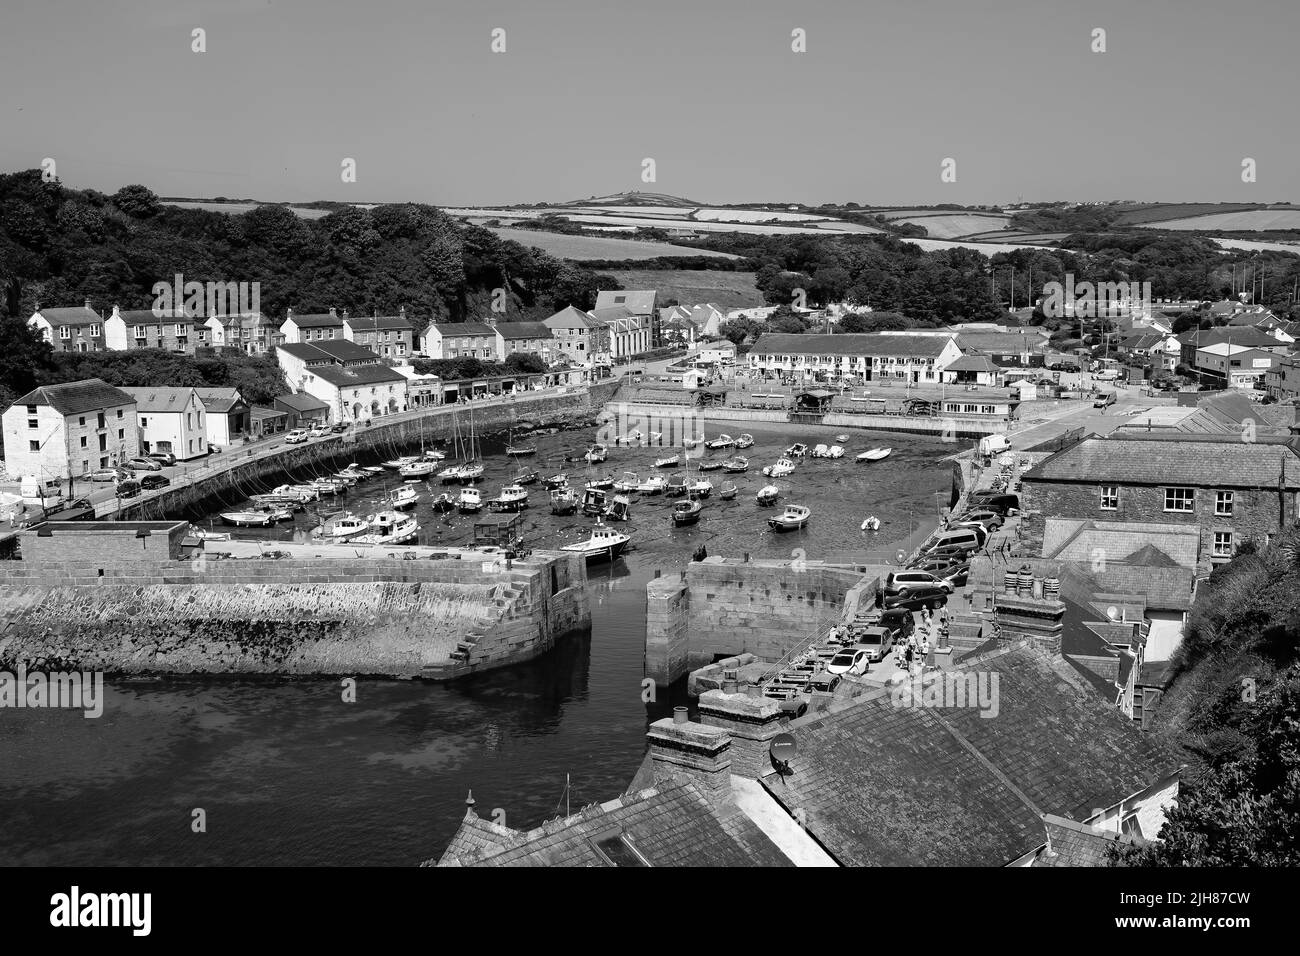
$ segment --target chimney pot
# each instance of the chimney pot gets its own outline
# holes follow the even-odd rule
[[[329,307],[329,314],[332,318],[337,316],[336,307]]]
[[[689,722],[688,712],[688,708],[684,706],[675,706],[673,715],[674,723],[685,723]]]

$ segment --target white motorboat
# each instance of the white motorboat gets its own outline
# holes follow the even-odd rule
[[[528,490],[519,485],[506,485],[501,490],[497,498],[488,501],[489,509],[493,511],[518,511],[528,506]]]
[[[727,434],[720,434],[717,438],[705,442],[706,449],[715,450],[719,450],[731,448],[735,445],[735,441]]]
[[[677,454],[657,459],[654,463],[654,468],[665,468],[677,466],[680,462],[680,458]]]
[[[873,515],[865,519],[862,523],[861,530],[866,531],[877,531],[880,527],[880,519]]]
[[[598,463],[603,463],[607,457],[607,445],[597,443],[592,445],[587,451],[584,456],[585,461],[591,464]]]
[[[825,444],[817,444],[812,450],[811,457],[816,458],[826,458],[830,457],[829,452],[829,447]]]
[[[799,530],[807,523],[811,513],[809,508],[799,505],[787,505],[782,514],[770,518],[768,523],[774,530],[781,531]]]
[[[436,463],[431,460],[420,460],[401,466],[398,470],[399,474],[404,478],[419,479],[427,477],[432,474],[436,469]]]
[[[638,491],[641,483],[638,475],[632,472],[625,472],[622,478],[614,482],[612,489],[618,493],[626,493]]]
[[[651,475],[637,486],[635,490],[641,494],[656,495],[663,493],[667,486],[667,480],[660,475]]]
[[[462,465],[458,463],[446,468],[437,473],[436,478],[444,484],[459,482],[461,478]]]
[[[838,459],[843,458],[845,451],[843,447],[839,445],[832,445],[828,450],[827,457],[831,459]]]
[[[566,552],[583,554],[588,563],[614,560],[623,552],[630,541],[630,536],[607,527],[599,519],[590,537],[586,540],[562,547]]]
[[[367,532],[350,539],[347,543],[388,545],[403,544],[414,540],[418,537],[419,526],[416,519],[412,516],[393,511],[383,511],[370,518]]]
[[[743,456],[735,456],[724,461],[724,469],[729,473],[743,473],[748,469],[749,463],[749,459]]]
[[[795,463],[789,458],[783,457],[777,461],[774,465],[765,466],[762,471],[762,475],[770,477],[777,478],[786,476],[794,472],[795,468]]]
[[[419,456],[399,456],[401,457],[382,462],[383,467],[392,470],[396,470],[406,465],[410,464],[419,460]]]
[[[789,458],[797,458],[806,457],[809,451],[808,446],[803,443],[794,443],[785,450],[785,456]]]
[[[318,479],[308,483],[317,490],[321,495],[338,495],[343,493],[346,489],[347,485],[343,482],[332,479]]]
[[[220,514],[221,519],[228,524],[243,527],[265,527],[270,525],[274,522],[266,512],[258,511],[234,511]]]
[[[463,483],[472,483],[480,480],[484,476],[485,468],[481,463],[474,461],[463,465],[460,470],[459,480]]]
[[[470,487],[466,487],[460,493],[457,499],[457,508],[462,513],[475,513],[481,510],[483,503],[481,494],[478,489]]]
[[[232,539],[231,533],[225,532],[217,532],[200,528],[198,526],[191,524],[188,533],[190,536],[203,541],[228,541]]]
[[[712,494],[713,486],[710,480],[706,478],[699,478],[688,481],[686,488],[686,494],[691,497],[696,498],[707,498]]]
[[[445,459],[447,455],[443,452],[438,450],[426,450],[424,453],[425,460],[435,462],[439,462]]]
[[[874,462],[881,460],[887,457],[892,452],[892,448],[876,448],[856,455],[856,461]]]
[[[350,513],[344,513],[329,519],[318,529],[317,536],[329,540],[342,540],[351,538],[369,531],[369,521],[365,519]]]
[[[850,436],[847,434],[840,434],[835,436],[835,441],[841,444],[847,443],[850,439]]]
[[[747,433],[744,433],[736,439],[734,447],[738,450],[741,450],[749,448],[753,446],[755,442],[753,436]]]
[[[415,506],[419,501],[419,495],[415,488],[409,485],[403,485],[396,488],[390,496],[389,503],[394,510],[404,510]]]
[[[319,489],[311,485],[301,484],[284,484],[274,487],[269,494],[286,498],[297,497],[304,502],[315,500],[320,497]]]
[[[766,485],[758,491],[755,497],[756,503],[761,506],[767,506],[774,505],[778,499],[779,495],[779,488],[775,485]]]

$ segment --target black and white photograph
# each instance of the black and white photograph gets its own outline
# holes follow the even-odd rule
[[[1300,7],[1290,0],[808,0],[483,0],[3,0],[0,40],[0,868],[41,892],[9,916],[41,931],[166,940],[219,884],[302,907],[390,886],[413,915],[465,906],[489,891],[536,897],[551,881],[467,869],[925,867],[921,904],[953,933],[993,898],[1021,900],[1026,938],[1096,931],[1104,940],[1226,938],[1277,922],[1254,878],[1300,866],[1300,83]],[[849,928],[830,902],[849,886],[828,875],[823,905],[747,908],[748,881],[706,906],[733,940],[742,920]],[[710,885],[688,875],[618,889],[619,907],[673,929],[677,908],[703,917]],[[905,877],[874,901],[885,924],[912,910]],[[572,876],[542,915],[565,928]],[[1072,873],[991,877],[966,870],[1045,867]]]

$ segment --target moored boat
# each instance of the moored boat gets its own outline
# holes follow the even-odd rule
[[[626,493],[637,491],[641,483],[638,475],[632,472],[624,472],[623,477],[615,482],[612,487],[615,492]]]
[[[630,520],[630,498],[626,495],[616,494],[607,508],[604,516],[612,520],[625,521]]]
[[[506,485],[501,490],[497,498],[487,501],[491,511],[518,511],[528,506],[528,491],[520,485]]]
[[[743,456],[735,456],[728,459],[724,464],[725,470],[729,473],[743,473],[749,468],[749,459]]]
[[[603,444],[597,443],[591,446],[583,456],[586,461],[591,464],[604,462],[607,457],[607,446]]]
[[[692,499],[685,499],[674,502],[671,519],[675,526],[694,524],[698,522],[703,507],[700,501]]]
[[[753,436],[747,433],[744,433],[736,439],[734,446],[736,449],[741,450],[749,448],[753,446],[755,442]]]
[[[698,470],[702,472],[715,471],[723,469],[725,464],[724,462],[715,460],[703,461],[698,464]]]
[[[410,464],[419,460],[419,456],[400,456],[397,458],[382,462],[382,467],[392,470],[396,470],[406,465]]]
[[[655,460],[653,467],[658,468],[676,467],[680,462],[680,457],[677,455],[672,455],[659,458]]]
[[[800,505],[787,505],[782,513],[769,519],[768,523],[774,530],[781,531],[797,530],[803,528],[810,516],[810,509]]]
[[[544,486],[549,489],[556,489],[568,486],[568,478],[567,473],[560,472],[544,478],[543,481]]]
[[[636,491],[639,493],[649,495],[657,495],[663,493],[666,489],[668,481],[659,475],[651,475],[637,486]]]
[[[512,445],[505,447],[505,454],[514,457],[520,457],[536,455],[538,450],[536,445]]]
[[[513,483],[517,485],[525,485],[537,483],[541,475],[534,469],[523,469],[514,477]]]
[[[887,457],[892,452],[892,448],[875,448],[857,455],[855,460],[859,461],[872,462],[881,460]]]
[[[683,473],[677,473],[669,477],[664,490],[671,495],[681,495],[685,493],[690,481],[689,476]]]
[[[585,487],[591,489],[608,490],[613,489],[616,482],[612,475],[606,475],[590,479],[585,482]]]
[[[791,459],[783,457],[777,461],[774,465],[766,466],[762,470],[762,475],[777,478],[786,476],[794,472],[795,468],[795,464]]]
[[[847,434],[840,434],[835,436],[835,440],[839,443],[842,444],[846,443],[850,440],[850,436]]]
[[[767,485],[759,490],[755,497],[756,503],[760,506],[770,506],[775,504],[779,497],[779,488],[774,485]]]
[[[598,521],[591,536],[586,540],[562,547],[565,552],[583,554],[588,564],[615,560],[625,549],[630,541],[630,536],[607,527]]]
[[[794,443],[785,450],[785,456],[789,458],[798,458],[807,456],[809,450],[807,445],[803,443]]]
[[[317,536],[329,540],[344,540],[366,532],[368,528],[368,520],[350,513],[342,513],[327,519],[316,531]]]
[[[229,524],[242,527],[266,527],[273,523],[271,518],[264,512],[258,511],[234,511],[221,513],[220,517],[223,521]]]
[[[706,478],[699,478],[688,481],[686,488],[686,492],[690,497],[697,498],[707,498],[712,494],[713,486],[711,482]]]
[[[481,463],[474,461],[463,465],[460,470],[459,480],[464,484],[472,483],[480,480],[484,476],[485,468]]]
[[[726,501],[732,500],[737,496],[738,490],[738,486],[733,482],[725,481],[719,490],[719,499]]]
[[[478,489],[470,487],[465,487],[460,493],[457,499],[457,508],[462,513],[476,513],[480,511],[483,503],[481,494]]]
[[[720,450],[733,447],[735,444],[734,440],[727,434],[720,434],[718,437],[712,440],[705,442],[705,446],[712,450]]]
[[[415,488],[408,485],[403,485],[394,489],[389,499],[390,508],[401,510],[415,506],[419,500],[419,495]]]
[[[398,473],[404,478],[420,479],[430,476],[436,469],[436,465],[434,461],[428,460],[420,460],[403,465],[398,469]]]
[[[431,503],[432,508],[438,512],[447,512],[453,510],[456,505],[456,500],[450,493],[440,493]]]
[[[381,511],[370,519],[367,532],[347,540],[349,544],[377,544],[386,545],[408,543],[418,536],[419,526],[414,517],[393,511]]]
[[[195,525],[191,524],[188,531],[188,536],[204,541],[228,541],[232,539],[231,533],[226,532],[216,532],[211,530],[203,529]]]
[[[566,516],[575,514],[579,506],[579,500],[576,494],[571,488],[563,487],[551,492],[551,511],[553,515]]]

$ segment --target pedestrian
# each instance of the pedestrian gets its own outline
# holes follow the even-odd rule
[[[829,642],[834,643],[838,643],[839,639],[839,634],[837,626],[832,625],[828,635]]]

